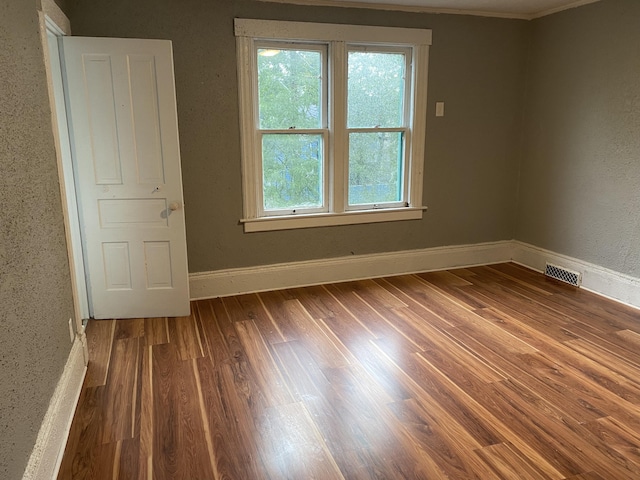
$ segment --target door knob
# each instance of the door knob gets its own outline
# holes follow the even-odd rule
[[[170,202],[169,208],[171,211],[175,211],[179,209],[180,208],[180,204],[176,202],[172,202],[171,204]]]

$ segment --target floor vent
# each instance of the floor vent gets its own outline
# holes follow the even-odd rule
[[[578,272],[571,271],[564,268],[547,263],[545,270],[545,275],[569,284],[575,286],[580,286],[581,282],[581,274]]]

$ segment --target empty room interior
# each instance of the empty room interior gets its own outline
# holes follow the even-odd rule
[[[0,478],[189,479],[639,479],[640,475],[640,1],[634,0],[426,0],[422,1],[292,0],[0,0],[0,106],[0,307]],[[315,183],[296,189],[302,177]]]

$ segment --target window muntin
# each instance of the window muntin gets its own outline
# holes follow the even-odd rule
[[[426,100],[429,47],[431,43],[431,31],[422,29],[236,19],[234,23],[237,43],[242,157],[243,205],[244,217],[241,221],[246,232],[417,219],[422,218],[422,186],[426,121]],[[275,44],[273,50],[319,48],[324,51],[322,92],[324,109],[320,128],[299,128],[294,125],[278,128],[289,123],[303,123],[298,120],[263,125],[270,128],[262,129],[258,109],[257,68],[257,46],[269,49]],[[348,52],[384,53],[406,51],[402,100],[403,124],[374,120],[358,124],[348,120]],[[318,196],[290,203],[280,201],[292,197],[290,192],[280,196],[279,202],[264,202],[263,147],[263,135],[303,135],[320,134],[322,138],[322,208],[316,208]],[[385,168],[366,172],[370,178],[363,180],[362,172],[352,177],[354,186],[360,186],[360,197],[353,193],[349,202],[349,153],[354,158],[358,143],[366,142],[385,146],[378,156]],[[313,146],[300,141],[299,152],[314,151]],[[313,172],[314,187],[305,189],[307,193],[316,191],[318,176]],[[316,159],[303,156],[310,165]],[[291,208],[294,203],[301,203],[301,208]],[[392,118],[398,117],[399,106]],[[357,171],[354,160],[351,170]]]

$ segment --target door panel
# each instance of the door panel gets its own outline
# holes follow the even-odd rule
[[[129,63],[131,75],[131,86],[133,102],[132,107],[132,114],[135,127],[134,132],[134,137],[137,169],[139,181],[143,183],[164,183],[164,172],[158,106],[156,101],[157,93],[155,86],[157,82],[154,57],[150,56],[134,56]]]
[[[154,199],[124,199],[116,200],[106,199],[98,200],[100,223],[103,228],[130,228],[167,227],[169,218],[167,215],[158,215],[158,212],[166,212],[167,208],[166,199],[160,198]]]
[[[129,253],[129,244],[126,242],[102,242],[103,254],[103,259],[106,283],[106,288],[109,291],[122,290],[129,290],[132,288],[131,279],[131,269]]]
[[[158,241],[160,242],[144,242],[146,264],[147,284],[148,289],[168,288],[172,288],[171,261],[171,251],[169,242]]]
[[[153,40],[64,37],[62,42],[65,71],[65,91],[69,108],[72,144],[91,310],[93,318],[126,318],[189,315],[189,302],[186,245],[171,42],[162,40]]]

